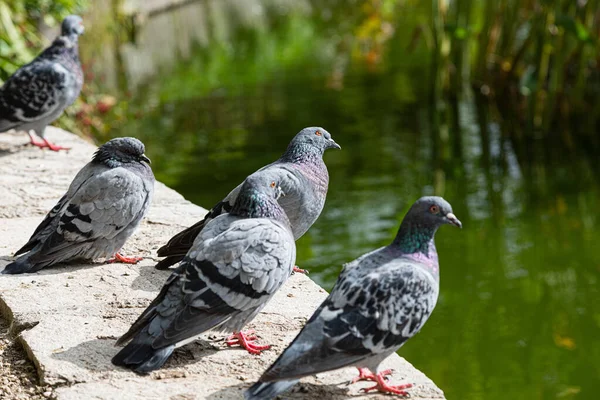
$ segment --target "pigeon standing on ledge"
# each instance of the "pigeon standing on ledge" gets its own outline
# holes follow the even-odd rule
[[[248,177],[241,188],[234,206],[228,214],[220,215],[206,224],[181,264],[175,269],[156,298],[134,323],[127,333],[117,341],[117,345],[133,340],[112,359],[113,364],[129,368],[139,373],[146,373],[159,368],[165,363],[175,348],[189,342],[202,333],[211,329],[234,332],[227,340],[228,345],[240,345],[252,354],[258,354],[270,346],[255,344],[256,338],[252,331],[241,332],[242,328],[253,319],[291,275],[296,253],[295,243],[286,213],[276,200],[284,194],[279,184],[281,176],[274,171],[260,171]]]
[[[58,118],[68,106],[72,104],[79,95],[83,84],[83,74],[78,53],[78,38],[84,31],[81,17],[73,15],[65,18],[62,23],[60,36],[33,61],[17,70],[5,83],[0,89],[0,132],[5,132],[13,129],[27,132],[30,137],[30,143],[41,148],[46,147],[54,151],[67,150],[68,148],[52,144],[44,136],[46,126]],[[36,141],[34,134],[40,137],[43,141]]]
[[[280,198],[279,203],[286,213],[289,219],[295,240],[299,239],[314,223],[323,209],[328,189],[329,177],[327,168],[323,160],[323,153],[328,149],[337,149],[341,148],[332,138],[330,133],[319,127],[310,127],[302,130],[293,138],[284,154],[276,161],[260,169],[262,171],[273,169],[284,173],[280,185],[287,196]],[[225,198],[212,208],[202,220],[177,234],[158,250],[158,257],[166,257],[156,265],[156,269],[166,269],[182,260],[207,222],[216,217],[231,210],[239,193],[242,183],[230,192]],[[295,272],[306,272],[295,267]]]
[[[78,259],[91,260],[98,258],[116,256],[112,261],[135,263],[142,259],[122,257],[118,252],[133,233],[148,210],[154,190],[154,176],[149,165],[150,161],[144,154],[144,144],[135,138],[115,138],[101,146],[95,154],[91,162],[82,168],[72,182],[67,192],[39,225],[29,240],[15,255],[25,254],[6,266],[2,274],[16,274],[34,272],[57,263],[66,262]]]
[[[461,222],[453,215],[451,205],[440,197],[423,197],[414,204],[406,215],[392,244],[369,253],[345,265],[331,293],[312,316],[300,333],[276,361],[244,395],[247,400],[272,399],[292,386],[302,377],[350,366],[358,367],[360,373],[351,383],[363,380],[373,380],[376,384],[364,391],[377,390],[381,392],[405,395],[412,384],[394,386],[387,383],[386,376],[392,374],[391,370],[378,371],[378,367],[383,360],[396,351],[422,328],[436,305],[439,289],[439,265],[434,236],[440,226],[446,223],[461,227]]]

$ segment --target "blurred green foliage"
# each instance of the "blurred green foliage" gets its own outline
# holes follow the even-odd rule
[[[47,43],[41,36],[39,27],[41,23],[51,27],[59,24],[66,15],[82,12],[87,7],[88,0],[0,0],[0,83],[13,73],[21,66],[32,60]]]

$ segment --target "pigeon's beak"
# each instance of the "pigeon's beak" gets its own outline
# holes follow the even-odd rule
[[[149,164],[151,164],[151,160],[144,154],[143,153],[141,157],[140,155],[140,160],[147,162]]]
[[[286,195],[286,194],[279,185],[278,190],[278,198],[283,197],[287,196]]]
[[[341,146],[332,139],[328,139],[330,143],[329,144],[329,148],[341,149]]]
[[[448,213],[446,216],[447,221],[448,219],[448,223],[449,223],[460,228],[462,228],[462,224],[460,220],[452,213]]]

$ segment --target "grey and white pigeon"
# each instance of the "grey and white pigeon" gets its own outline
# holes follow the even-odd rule
[[[29,240],[15,255],[26,253],[10,264],[1,272],[5,274],[17,274],[37,271],[43,268],[59,263],[78,259],[91,260],[98,258],[115,256],[114,260],[133,264],[142,259],[122,257],[118,252],[133,233],[148,210],[153,195],[155,178],[149,165],[150,160],[144,155],[144,144],[135,138],[125,137],[110,140],[98,149],[91,162],[85,165],[77,174],[64,195],[37,228]]]
[[[65,18],[62,23],[60,36],[33,61],[17,70],[4,84],[0,89],[0,132],[5,132],[12,129],[19,131],[26,131],[30,137],[30,143],[41,148],[46,147],[54,151],[68,148],[52,144],[44,136],[46,126],[58,118],[68,106],[72,104],[79,95],[83,84],[83,74],[78,53],[78,36],[82,34],[84,30],[81,17],[72,15]],[[43,140],[37,141],[31,131]]]
[[[323,160],[323,153],[328,149],[337,149],[341,148],[332,138],[330,133],[319,127],[310,127],[302,130],[293,138],[284,154],[276,161],[258,170],[261,171],[275,169],[285,173],[281,181],[281,186],[286,195],[279,200],[279,204],[283,207],[290,221],[295,240],[299,239],[314,223],[323,209],[328,189],[329,177],[327,168]],[[156,265],[156,269],[165,269],[181,260],[190,248],[199,232],[201,232],[207,222],[216,217],[231,210],[239,193],[243,183],[232,190],[225,198],[212,208],[202,220],[177,234],[165,245],[158,250],[158,257],[168,257],[162,260]],[[306,272],[296,268],[296,272]]]
[[[359,376],[352,381],[371,380],[376,382],[375,386],[365,389],[404,395],[411,384],[393,386],[387,383],[386,376],[391,374],[392,370],[378,371],[379,364],[387,357],[396,351],[422,328],[435,307],[439,289],[439,269],[438,256],[434,242],[434,235],[442,224],[462,225],[452,212],[450,204],[440,197],[423,197],[414,204],[406,215],[394,240],[391,244],[364,255],[345,265],[331,293],[313,315],[295,339],[275,362],[245,394],[246,399],[271,399],[288,389],[302,377],[350,366],[359,367]]]
[[[113,364],[129,368],[139,373],[146,373],[159,368],[164,364],[175,348],[185,344],[202,333],[211,329],[234,332],[227,340],[228,345],[239,344],[254,355],[270,347],[255,343],[256,337],[252,331],[242,332],[242,328],[253,319],[291,275],[296,253],[295,243],[286,213],[276,201],[283,193],[279,184],[281,175],[275,171],[258,171],[246,179],[230,212],[210,220],[199,234],[188,254],[168,279],[161,291],[124,336],[117,341],[117,345],[133,340],[112,359]]]

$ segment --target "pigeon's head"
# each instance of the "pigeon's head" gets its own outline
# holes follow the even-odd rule
[[[83,21],[81,17],[77,15],[70,15],[65,18],[62,23],[61,28],[61,36],[69,36],[76,35],[78,36],[84,33]]]
[[[315,148],[322,153],[328,149],[341,149],[341,146],[334,141],[330,133],[321,127],[308,127],[299,132],[290,143],[288,149],[301,149],[304,147],[310,147]]]
[[[289,225],[289,221],[285,213],[276,200],[285,195],[280,185],[281,181],[281,174],[275,171],[263,170],[248,176],[244,182],[236,200],[235,204],[230,213],[236,215],[248,218],[271,218],[283,221]]]
[[[150,164],[150,160],[144,153],[145,149],[144,144],[138,139],[130,137],[121,137],[110,140],[99,148],[94,156],[93,160],[97,162],[102,162],[110,167],[114,167],[129,163],[136,163],[134,162]]]
[[[416,222],[420,225],[436,228],[444,224],[450,224],[462,228],[462,224],[453,213],[451,205],[441,197],[435,196],[425,196],[417,200],[413,205],[407,214],[405,219]]]
[[[265,170],[263,171],[259,171],[247,177],[243,185],[241,190],[249,193],[254,196],[258,196],[263,195],[277,200],[281,197],[285,195],[281,187],[282,175],[273,170]]]

